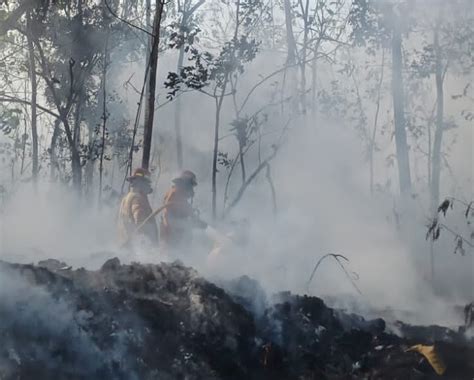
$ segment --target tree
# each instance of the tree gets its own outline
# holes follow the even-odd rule
[[[333,62],[335,54],[340,47],[346,45],[344,34],[347,23],[346,1],[342,0],[333,1],[319,0],[313,2],[302,0],[291,1],[285,0],[282,5],[285,16],[285,24],[287,48],[287,61],[291,75],[290,82],[294,87],[292,91],[299,91],[299,108],[305,115],[309,107],[314,117],[316,115],[317,91],[317,69],[318,61]],[[296,64],[299,75],[292,70],[293,63]],[[307,97],[307,93],[311,93],[311,102]],[[308,80],[308,74],[311,74],[311,81]],[[312,123],[316,122],[313,116]]]
[[[409,151],[407,139],[404,101],[402,66],[403,68],[402,45],[402,33],[400,24],[401,20],[398,9],[391,8],[391,15],[393,24],[391,29],[392,33],[391,41],[392,61],[392,94],[394,114],[394,131],[397,153],[397,157],[399,176],[400,194],[406,195],[411,193],[411,176],[409,156]]]
[[[23,16],[34,9],[42,5],[47,8],[48,2],[40,0],[25,0],[20,2],[20,4],[12,11],[9,14],[0,24],[0,36],[4,35],[9,31],[16,28],[18,23],[22,16]]]
[[[111,21],[106,1],[99,2],[89,1],[54,3],[40,1],[28,2],[28,7],[14,22],[10,15],[23,5],[11,10],[1,14],[11,20],[7,34],[2,37],[9,45],[12,52],[10,56],[23,58],[15,49],[15,44],[23,43],[27,46],[26,65],[29,76],[25,78],[31,91],[22,98],[14,94],[18,93],[14,87],[22,86],[19,75],[12,70],[16,64],[8,62],[10,70],[6,71],[5,79],[12,87],[10,94],[1,94],[0,102],[13,103],[31,106],[31,115],[28,122],[31,126],[31,140],[25,141],[24,148],[31,146],[31,162],[34,181],[41,169],[39,138],[51,138],[47,152],[50,159],[50,173],[53,180],[59,179],[65,182],[72,181],[74,188],[80,193],[84,184],[87,192],[92,188],[94,161],[100,159],[101,144],[96,127],[103,114],[103,102],[99,101],[103,82],[100,62],[104,59],[103,41],[110,25],[112,31],[111,50],[125,41],[129,36],[121,26],[123,21]],[[137,8],[126,1],[120,5],[126,7],[129,12]],[[86,180],[84,183],[82,170],[86,166]]]
[[[396,155],[398,169],[400,193],[405,196],[411,194],[411,175],[407,134],[407,125],[405,115],[405,107],[403,79],[402,71],[403,67],[402,42],[404,33],[408,31],[410,20],[402,19],[400,15],[405,14],[407,3],[403,2],[388,2],[380,3],[370,0],[355,0],[349,21],[353,29],[352,36],[356,44],[366,46],[368,52],[380,46],[390,46],[392,58],[392,93]]]
[[[423,34],[431,42],[424,45],[421,51],[416,51],[410,67],[414,79],[419,81],[433,79],[436,94],[435,105],[426,109],[427,118],[428,150],[428,183],[430,191],[430,206],[433,216],[440,202],[440,180],[442,167],[446,165],[443,149],[444,135],[446,131],[457,127],[463,118],[445,115],[445,90],[444,85],[447,75],[459,76],[467,79],[471,70],[474,66],[470,49],[473,43],[472,32],[472,25],[474,18],[472,12],[462,12],[468,8],[468,2],[460,1],[447,8],[443,2],[437,2],[434,11],[435,15],[427,20]],[[452,97],[454,100],[466,97],[467,93]],[[435,125],[433,134],[431,124]]]
[[[214,220],[217,216],[217,184],[221,115],[224,99],[233,93],[228,90],[232,76],[243,74],[245,64],[255,59],[258,47],[258,42],[249,38],[245,30],[241,35],[240,30],[242,26],[248,25],[258,9],[259,2],[238,0],[235,5],[235,17],[233,25],[233,34],[230,41],[225,42],[219,54],[215,56],[209,52],[201,52],[195,48],[190,49],[191,55],[189,59],[195,65],[183,67],[179,73],[169,73],[165,86],[170,89],[168,97],[173,98],[183,87],[197,90],[210,97],[214,100],[215,110],[212,158],[212,213]],[[212,87],[209,92],[206,87]]]
[[[101,6],[90,6],[87,13],[88,17],[84,17],[84,8],[87,4],[80,3],[67,5],[64,13],[60,9],[52,7],[46,15],[40,10],[35,12],[31,24],[34,47],[38,54],[39,73],[46,86],[46,98],[51,105],[55,107],[64,130],[70,153],[72,183],[77,192],[81,193],[82,179],[81,140],[80,129],[84,104],[86,100],[86,93],[88,86],[94,83],[93,79],[94,71],[102,53],[102,48],[93,42],[102,32],[102,26],[101,17],[103,9]],[[73,44],[69,40],[69,33],[59,35],[55,32],[58,27],[74,35]],[[52,144],[58,142],[59,130],[53,133]],[[56,53],[53,60],[50,53],[53,49]],[[52,162],[53,167],[57,163]],[[52,151],[56,150],[53,146]]]
[[[177,64],[177,72],[180,72],[183,67],[185,55],[186,44],[192,45],[195,37],[199,30],[194,20],[195,19],[194,15],[200,7],[204,4],[205,0],[200,0],[195,3],[191,0],[178,0],[177,2],[178,12],[180,16],[179,21],[173,26],[178,30],[170,38],[172,42],[171,46],[179,49]],[[174,116],[176,145],[177,165],[179,169],[183,169],[183,151],[181,118],[182,106],[181,97],[178,96],[175,100],[174,105]]]
[[[36,67],[33,42],[33,31],[31,25],[31,15],[29,11],[27,18],[27,34],[28,52],[31,89],[31,120],[32,142],[32,177],[35,188],[37,184],[39,170],[39,157],[37,118],[37,88],[38,86],[36,74]]]
[[[160,33],[164,2],[160,0],[155,3],[155,12],[153,24],[151,50],[148,64],[149,66],[149,72],[145,111],[144,132],[143,144],[142,167],[145,169],[149,169],[154,117],[155,103],[156,82],[158,59],[158,53],[160,38]]]

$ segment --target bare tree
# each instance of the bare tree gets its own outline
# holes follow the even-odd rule
[[[178,7],[178,11],[181,15],[178,27],[182,39],[184,39],[189,32],[188,32],[194,13],[204,4],[205,0],[199,0],[197,3],[193,4],[192,0],[178,0],[177,3]],[[182,169],[184,160],[183,153],[182,134],[181,130],[182,128],[181,124],[182,102],[181,97],[177,97],[174,106],[174,116],[176,145],[177,163],[179,169]],[[177,72],[180,72],[183,67],[184,58],[185,56],[185,46],[184,41],[182,41],[179,49],[177,65]]]
[[[391,43],[392,55],[392,95],[394,111],[394,131],[396,146],[399,179],[400,193],[405,195],[411,193],[411,177],[410,170],[409,151],[407,139],[404,103],[403,78],[402,71],[403,66],[402,47],[402,33],[400,23],[400,17],[397,12],[397,10],[393,10],[393,22]]]
[[[31,89],[31,123],[32,145],[32,174],[33,182],[36,189],[39,169],[38,154],[38,140],[37,117],[37,85],[36,68],[34,52],[34,47],[32,37],[33,32],[31,26],[31,16],[28,12],[27,19],[27,39],[28,49],[29,65]]]
[[[109,54],[108,39],[109,41],[109,32],[107,31],[105,43],[104,48],[103,61],[102,84],[103,88],[102,89],[103,94],[102,105],[102,120],[101,143],[100,149],[99,168],[99,207],[103,206],[102,205],[103,177],[104,165],[104,157],[106,145],[107,117],[108,119],[107,106],[107,83],[106,79],[107,75],[107,69]]]
[[[156,80],[157,75],[158,55],[160,36],[160,32],[164,3],[164,2],[160,0],[156,2],[152,34],[152,40],[149,64],[150,73],[149,73],[147,93],[145,107],[144,135],[143,140],[142,168],[149,169],[150,157],[152,142],[152,137],[154,118],[155,102]]]
[[[441,22],[441,14],[437,20],[434,32],[435,71],[436,93],[436,126],[433,145],[432,155],[431,192],[431,206],[433,213],[438,206],[439,202],[440,172],[441,174],[441,152],[444,123],[444,96],[443,83],[447,67],[443,68],[441,48],[439,38]]]

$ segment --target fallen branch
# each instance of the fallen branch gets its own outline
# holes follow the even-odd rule
[[[341,259],[346,260],[344,261],[349,262],[348,258],[342,255],[329,253],[320,258],[316,264],[309,279],[307,283],[307,288],[309,291],[309,287],[312,280],[318,268],[324,259],[325,259],[329,257],[333,257],[341,268],[351,283],[352,285],[359,294],[362,295],[361,291],[340,260]],[[356,274],[358,279],[359,276]]]

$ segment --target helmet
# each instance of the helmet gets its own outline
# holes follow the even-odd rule
[[[126,179],[131,182],[134,180],[139,179],[150,180],[150,176],[151,174],[147,169],[141,168],[136,168],[133,172],[133,174]]]
[[[196,186],[197,184],[197,178],[195,174],[191,171],[189,170],[184,170],[179,176],[172,180],[175,183],[180,183],[191,184],[192,186]]]

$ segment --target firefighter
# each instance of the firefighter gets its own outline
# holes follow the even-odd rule
[[[177,178],[173,179],[173,186],[166,194],[164,200],[164,205],[168,205],[164,210],[161,218],[160,227],[160,240],[165,249],[180,249],[189,248],[192,238],[192,228],[207,229],[207,224],[200,219],[196,214],[191,204],[194,193],[194,189],[197,185],[196,175],[192,172],[187,170],[181,173]]]
[[[130,183],[130,191],[122,200],[119,213],[119,221],[118,225],[119,231],[119,236],[122,243],[128,245],[132,239],[133,235],[137,229],[150,215],[153,212],[148,199],[148,195],[153,191],[151,184],[150,174],[148,170],[140,168],[136,168],[132,176],[126,178]],[[158,245],[158,230],[155,218],[151,218],[146,223],[137,233],[139,235],[144,238],[150,243],[154,245]]]

